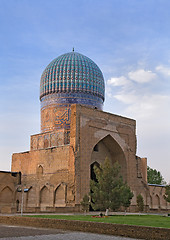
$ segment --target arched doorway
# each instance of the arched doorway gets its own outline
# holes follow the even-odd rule
[[[160,209],[160,198],[157,194],[155,197],[156,201],[155,199],[156,204],[156,208],[159,209]]]
[[[45,186],[41,189],[40,194],[40,205],[41,211],[45,211],[47,206],[49,206],[49,189]]]
[[[0,193],[0,203],[2,203],[4,205],[8,205],[12,204],[13,200],[13,192],[10,187],[6,186]]]
[[[64,207],[66,205],[65,196],[65,190],[66,186],[64,184],[60,184],[56,189],[54,193],[54,203],[55,207]]]
[[[27,194],[26,203],[26,207],[34,207],[36,203],[35,200],[36,202],[36,191],[35,187],[33,187],[31,186],[28,191]],[[42,193],[41,196],[42,198]]]

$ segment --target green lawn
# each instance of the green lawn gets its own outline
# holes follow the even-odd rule
[[[124,216],[120,215],[116,215],[107,217],[98,218],[92,216],[86,215],[88,216],[82,215],[29,215],[31,216],[26,216],[29,217],[49,218],[59,219],[72,220],[89,221],[98,222],[111,223],[124,224],[133,225],[150,226],[155,227],[170,228],[170,217],[161,216],[155,215],[128,215]]]

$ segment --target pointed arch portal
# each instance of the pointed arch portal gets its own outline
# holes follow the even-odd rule
[[[0,203],[9,204],[11,204],[13,200],[13,192],[10,187],[6,186],[0,193]]]
[[[107,156],[112,162],[113,165],[117,160],[121,168],[120,172],[125,182],[127,179],[127,167],[125,155],[121,147],[117,142],[111,135],[107,135],[107,136],[100,140],[94,147],[92,153],[90,169],[90,178],[93,179],[92,168],[94,164],[102,164]]]

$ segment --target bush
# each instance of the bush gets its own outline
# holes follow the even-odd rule
[[[90,206],[89,200],[89,196],[87,194],[83,197],[83,201],[81,201],[82,210],[85,212],[87,212],[89,209],[89,204]]]
[[[138,211],[141,212],[144,210],[144,202],[143,198],[141,194],[140,193],[137,197],[137,201]]]

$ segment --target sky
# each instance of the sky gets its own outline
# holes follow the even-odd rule
[[[64,53],[71,52],[73,47],[78,52],[92,59],[99,67],[103,73],[106,87],[104,111],[131,118],[136,119],[137,149],[137,155],[141,157],[147,157],[149,166],[160,171],[166,181],[170,183],[170,79],[170,16],[169,12],[170,6],[170,0],[70,0],[0,0],[0,170],[10,172],[12,153],[27,151],[30,149],[30,135],[40,133],[40,114],[39,87],[41,74],[47,65],[55,58]]]

